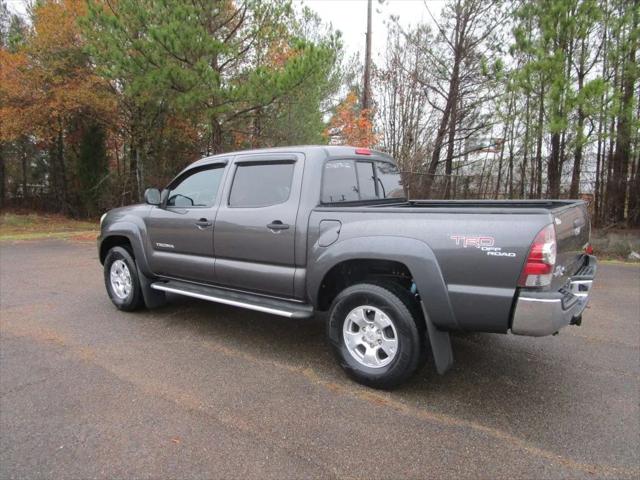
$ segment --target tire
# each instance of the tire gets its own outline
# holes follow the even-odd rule
[[[422,319],[417,304],[410,294],[397,285],[365,283],[360,283],[349,287],[339,293],[333,302],[329,312],[327,327],[327,334],[334,353],[341,366],[350,377],[357,382],[373,388],[390,389],[399,385],[410,377],[425,358],[425,338]]]
[[[119,309],[125,311],[133,311],[143,306],[144,302],[142,294],[135,261],[129,251],[122,247],[114,247],[109,250],[106,256],[104,263],[104,280],[108,295],[115,306]],[[112,269],[116,278],[112,279]]]

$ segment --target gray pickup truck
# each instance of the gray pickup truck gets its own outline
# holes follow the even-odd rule
[[[596,270],[596,258],[590,255],[590,223],[586,205],[583,201],[545,200],[523,201],[462,201],[408,200],[396,164],[388,155],[366,149],[332,146],[307,146],[235,152],[204,158],[184,169],[164,190],[147,189],[144,204],[114,209],[103,215],[98,246],[107,292],[118,309],[129,311],[144,305],[151,309],[164,303],[167,292],[297,319],[308,319],[318,312],[327,312],[327,336],[341,366],[354,380],[376,388],[391,388],[407,378],[430,357],[441,374],[452,365],[451,331],[509,333],[532,336],[553,335],[566,325],[580,325]]]

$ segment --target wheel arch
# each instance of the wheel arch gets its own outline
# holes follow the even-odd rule
[[[328,310],[336,296],[347,287],[362,282],[370,282],[374,279],[381,281],[387,279],[392,282],[405,283],[409,290],[412,279],[411,272],[405,264],[394,260],[372,258],[364,256],[359,258],[352,258],[340,261],[331,267],[324,275],[320,283],[316,302],[318,310],[323,311]]]
[[[109,250],[115,246],[123,246],[128,247],[130,252],[135,259],[138,267],[141,271],[147,275],[153,274],[150,270],[144,248],[144,239],[140,226],[132,222],[120,221],[108,225],[102,232],[99,248],[99,254],[100,262],[103,263]]]
[[[123,235],[114,234],[106,237],[101,240],[99,251],[99,255],[100,263],[103,264],[110,249],[117,246],[121,246],[128,249],[135,259],[135,255],[133,251],[131,242],[128,237]]]
[[[335,244],[321,252],[309,267],[307,290],[312,304],[319,309],[324,284],[341,266],[356,262],[362,262],[380,265],[384,262],[409,274],[422,297],[427,310],[436,325],[443,328],[452,329],[458,328],[454,313],[450,303],[448,291],[437,260],[431,248],[422,241],[405,237],[391,236],[373,236],[348,239]]]
[[[329,276],[347,262],[360,261],[391,262],[390,264],[406,269],[421,296],[421,306],[427,326],[429,340],[437,371],[442,374],[452,366],[453,358],[448,330],[460,329],[448,296],[448,290],[433,250],[424,242],[406,237],[390,236],[372,236],[347,239],[332,245],[321,252],[311,261],[307,278],[307,290],[310,301],[316,308],[320,307],[323,284],[333,277]]]

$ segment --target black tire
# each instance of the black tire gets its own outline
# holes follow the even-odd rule
[[[106,256],[104,263],[104,279],[106,288],[109,296],[114,305],[119,309],[125,311],[133,311],[143,306],[144,302],[136,265],[133,257],[128,250],[122,247],[114,247],[109,250]],[[124,298],[118,295],[115,290],[110,278],[111,268],[114,262],[119,260],[124,262],[128,270],[131,281],[131,287],[128,293]]]
[[[333,350],[341,366],[349,376],[357,382],[373,388],[390,389],[399,385],[412,375],[425,357],[425,338],[422,319],[416,302],[409,293],[397,285],[362,283],[351,286],[340,292],[333,302],[328,315],[327,334]],[[349,313],[358,307],[365,305],[375,307],[383,312],[391,320],[397,333],[397,351],[389,364],[380,367],[372,368],[355,359],[344,342],[343,328]]]
[[[393,282],[381,280],[377,281],[368,282],[391,291],[405,304],[415,322],[418,329],[421,345],[417,369],[421,368],[426,363],[430,353],[430,346],[428,341],[428,337],[426,329],[426,325],[420,303],[412,293],[403,285],[397,282]]]

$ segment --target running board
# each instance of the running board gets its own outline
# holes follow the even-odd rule
[[[312,306],[305,304],[242,292],[172,280],[165,282],[156,282],[151,284],[152,289],[224,304],[290,318],[302,319],[314,317],[314,310]]]

